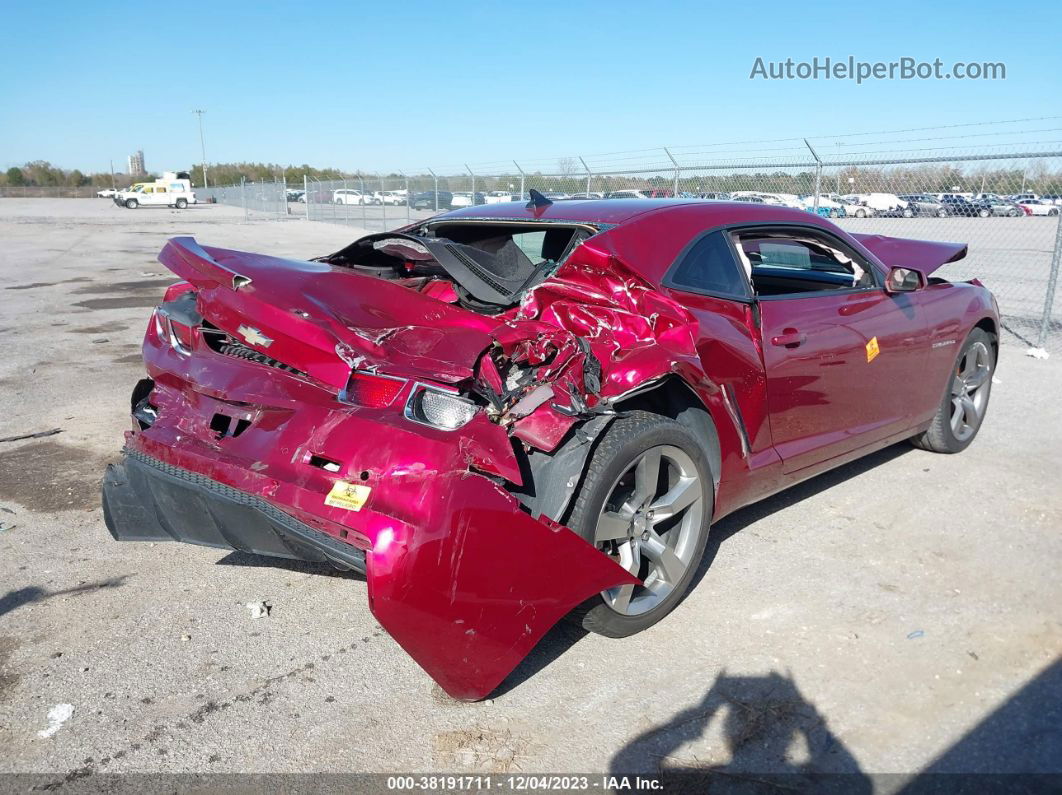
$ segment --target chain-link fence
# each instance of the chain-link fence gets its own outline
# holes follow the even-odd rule
[[[876,153],[878,157],[846,155],[842,149],[824,158],[806,141],[783,157],[713,159],[705,153],[660,149],[654,154],[604,159],[560,158],[546,167],[513,161],[512,166],[464,167],[464,174],[431,170],[423,174],[381,176],[362,174],[328,182],[306,177],[301,185],[277,183],[247,184],[217,189],[195,189],[199,196],[261,212],[303,215],[312,220],[343,224],[369,231],[385,231],[459,207],[526,201],[532,188],[555,200],[683,197],[789,206],[831,218],[846,231],[968,243],[968,257],[944,267],[938,274],[951,280],[977,278],[991,288],[999,302],[1009,341],[1062,352],[1062,300],[1057,300],[1062,234],[1062,151],[1001,151],[997,148],[912,158],[907,151]]]

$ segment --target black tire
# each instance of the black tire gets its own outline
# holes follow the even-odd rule
[[[138,206],[138,201],[134,198],[130,198],[125,200],[124,204],[126,208],[131,209],[136,209]]]
[[[1053,209],[1048,211],[1048,216],[1054,217],[1059,215],[1059,210],[1055,209]]]
[[[909,208],[904,208],[902,212],[902,217],[906,218],[910,218],[914,217],[914,212]]]
[[[975,439],[987,412],[996,362],[996,354],[995,337],[980,328],[975,328],[965,340],[951,369],[941,402],[928,429],[910,440],[914,446],[932,452],[951,454],[961,452],[967,448]],[[959,438],[952,427],[953,395],[953,381],[968,353],[978,345],[984,346],[988,355],[988,371],[987,378],[981,388],[985,391],[980,415],[971,435],[965,438]]]
[[[983,218],[987,218],[991,215],[991,211],[987,209],[981,209],[978,213],[979,217]]]
[[[866,216],[866,211],[861,209],[859,209],[855,211],[855,217],[860,218],[865,218]]]
[[[634,411],[614,421],[601,438],[590,458],[585,475],[569,514],[567,524],[586,541],[593,543],[598,518],[618,481],[647,450],[660,445],[674,446],[688,455],[697,470],[701,491],[701,520],[690,540],[691,555],[685,571],[668,594],[656,605],[645,612],[635,615],[622,614],[613,609],[599,593],[569,613],[568,619],[589,631],[612,638],[626,637],[646,629],[661,620],[683,600],[702,559],[714,506],[714,489],[711,469],[705,453],[695,435],[685,426],[671,419],[645,411]]]
[[[948,213],[944,209],[940,209],[942,210],[937,211],[937,216],[938,218],[942,218],[947,217]]]
[[[176,200],[175,207],[178,209],[185,209],[188,205],[187,200],[182,198]]]

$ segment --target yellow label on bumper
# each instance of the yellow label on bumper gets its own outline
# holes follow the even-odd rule
[[[337,507],[347,510],[360,511],[367,501],[371,491],[370,487],[363,485],[350,483],[343,481],[336,481],[325,499],[325,504],[332,507]]]
[[[875,335],[866,345],[866,354],[868,363],[872,361],[879,353],[879,343]]]

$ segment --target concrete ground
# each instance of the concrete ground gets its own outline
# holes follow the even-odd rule
[[[1062,770],[1062,577],[1062,498],[1057,487],[1062,438],[1062,361],[1027,359],[1019,343],[1005,344],[988,418],[976,443],[965,454],[944,457],[898,445],[744,510],[714,526],[701,577],[689,598],[663,623],[631,639],[611,640],[561,627],[551,633],[490,701],[467,705],[449,700],[371,618],[362,578],[316,567],[184,545],[115,544],[103,526],[97,487],[104,465],[120,453],[131,385],[140,377],[139,342],[150,311],[168,280],[154,257],[168,235],[191,234],[210,244],[304,257],[334,250],[356,236],[349,228],[300,220],[244,221],[242,210],[220,206],[126,211],[100,200],[3,199],[0,207],[0,438],[62,428],[51,437],[0,443],[0,772],[45,772],[63,778],[125,772],[448,771],[644,771],[715,767],[725,772],[815,770],[857,773]],[[270,616],[252,620],[246,602],[270,601]]]

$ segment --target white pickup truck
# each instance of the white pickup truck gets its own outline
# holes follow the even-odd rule
[[[113,197],[114,202],[119,206],[132,209],[142,206],[166,206],[184,210],[188,205],[197,203],[197,199],[191,188],[190,176],[185,172],[164,172],[163,177],[152,182],[136,183],[126,190],[116,192]]]

